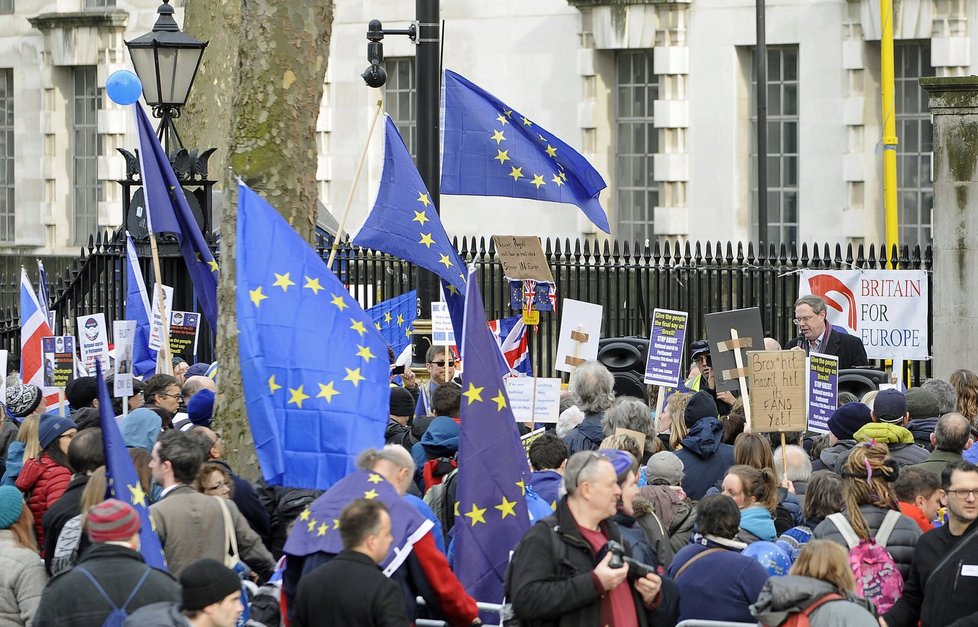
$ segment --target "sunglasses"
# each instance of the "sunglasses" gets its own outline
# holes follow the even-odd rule
[[[455,360],[449,360],[447,361],[442,360],[438,361],[428,362],[430,364],[443,368],[447,365],[450,366],[455,366]]]

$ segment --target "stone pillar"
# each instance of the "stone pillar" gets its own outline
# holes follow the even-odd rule
[[[919,83],[929,94],[929,103],[934,123],[934,169],[933,174],[934,204],[932,229],[933,241],[933,372],[936,377],[946,378],[957,368],[978,369],[978,277],[978,189],[978,76],[943,78],[922,78]]]

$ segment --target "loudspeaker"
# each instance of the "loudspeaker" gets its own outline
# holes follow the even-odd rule
[[[887,383],[889,381],[887,373],[878,370],[859,368],[845,369],[839,371],[838,388],[839,392],[849,392],[860,398],[865,394],[873,390],[877,390],[879,385]]]
[[[607,367],[611,372],[633,372],[640,375],[644,375],[649,346],[649,340],[641,337],[620,337],[618,338],[608,338],[600,340],[597,356],[597,360]]]

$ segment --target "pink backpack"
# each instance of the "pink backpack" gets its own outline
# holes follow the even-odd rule
[[[849,548],[849,561],[855,578],[857,594],[873,603],[881,615],[889,610],[902,595],[904,584],[903,579],[892,557],[885,547],[890,536],[901,516],[897,511],[889,510],[874,537],[867,540],[861,540],[843,514],[837,513],[827,516],[841,533]]]

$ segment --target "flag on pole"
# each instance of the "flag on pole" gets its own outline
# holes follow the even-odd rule
[[[503,597],[503,583],[510,553],[529,528],[529,517],[524,490],[529,476],[526,456],[504,386],[498,356],[499,350],[488,329],[482,297],[472,268],[469,275],[468,289],[465,301],[465,321],[462,345],[462,357],[466,365],[462,378],[461,427],[458,454],[458,515],[456,519],[455,572],[468,593],[483,602],[500,603]]]
[[[21,381],[26,384],[34,384],[43,391],[45,408],[50,409],[59,406],[58,389],[44,387],[42,347],[41,337],[54,335],[42,310],[36,294],[23,266],[21,272],[20,301],[20,321],[21,341],[20,345],[21,361]]]
[[[148,118],[140,105],[136,102],[133,107],[135,111],[140,145],[139,158],[147,211],[147,224],[151,235],[160,232],[175,233],[202,311],[210,324],[212,331],[216,331],[217,317],[217,288],[218,266],[188,204],[178,180]]]
[[[355,470],[355,458],[363,449],[383,446],[385,429],[389,416],[389,363],[386,344],[371,319],[310,246],[288,224],[279,213],[248,187],[239,182],[235,261],[239,352],[246,407],[264,480],[271,485],[324,489]]]
[[[417,315],[417,290],[412,290],[404,294],[384,301],[368,309],[367,314],[372,318],[375,328],[381,335],[391,348],[396,356],[400,355],[404,349],[411,345],[412,325]]]
[[[595,168],[575,150],[532,120],[465,78],[449,70],[444,71],[442,110],[443,117],[441,193],[482,196],[503,196],[573,204],[579,207],[595,225],[606,233],[611,233],[608,218],[598,200],[599,194],[607,185]]]
[[[53,317],[49,308],[50,299],[48,285],[42,259],[37,260],[39,284],[37,289],[38,301],[46,319],[48,320],[49,325],[53,331],[55,326],[55,322]]]
[[[488,324],[499,347],[500,363],[505,373],[517,376],[534,376],[528,348],[527,328],[521,314],[511,317],[489,321]]]
[[[134,244],[128,232],[126,232],[126,259],[127,289],[125,307],[125,315],[127,320],[133,320],[136,324],[133,348],[133,374],[138,377],[155,374],[157,357],[157,351],[150,349],[151,323],[151,314],[150,303]]]

